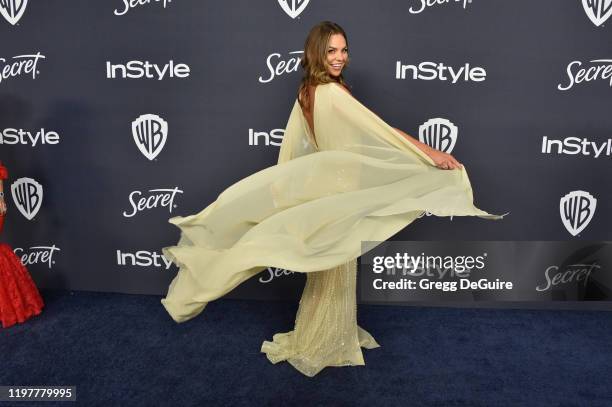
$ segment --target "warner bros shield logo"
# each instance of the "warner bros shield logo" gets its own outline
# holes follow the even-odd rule
[[[577,190],[579,191],[572,191],[560,199],[560,215],[563,223],[569,233],[575,236],[584,230],[591,220],[595,212],[597,201],[591,194],[585,191]]]
[[[151,114],[142,115],[132,122],[132,131],[134,140],[137,146],[144,156],[151,160],[157,157],[163,148],[166,142],[168,131],[168,126],[167,122],[157,115]]]
[[[434,148],[447,153],[451,153],[455,145],[458,133],[458,128],[453,123],[446,119],[440,118],[433,118],[419,126],[419,140],[424,143]]]
[[[20,19],[24,13],[27,5],[28,0],[0,0],[0,12],[9,23],[13,25],[17,24]]]
[[[294,19],[300,15],[304,10],[307,6],[310,0],[277,0],[282,8],[290,17]]]
[[[600,26],[605,23],[612,14],[612,0],[582,0],[582,4],[587,15],[590,19],[596,26]]]
[[[11,191],[14,203],[23,216],[30,220],[34,218],[38,212],[41,206],[43,197],[43,186],[32,178],[23,177],[18,179],[11,184]]]

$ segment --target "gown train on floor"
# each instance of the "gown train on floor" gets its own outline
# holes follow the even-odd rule
[[[261,349],[273,364],[286,360],[303,374],[312,377],[328,366],[350,366],[365,365],[361,347],[372,349],[380,346],[371,334],[357,324],[356,284],[357,280],[357,260],[351,261],[329,270],[307,273],[307,280],[299,304],[294,331],[274,334],[272,342],[264,341]]]

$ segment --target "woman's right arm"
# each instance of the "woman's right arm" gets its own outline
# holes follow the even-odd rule
[[[443,169],[449,170],[461,168],[464,166],[458,161],[450,154],[437,150],[426,144],[418,140],[399,129],[393,128],[404,137],[411,142],[418,148],[430,157],[438,168]]]
[[[403,131],[397,128],[392,128],[403,136],[403,137],[407,139],[411,142],[422,151],[426,154],[430,155],[434,149],[428,145],[409,135]]]
[[[462,168],[464,166],[450,154],[437,150],[411,136],[399,129],[393,128],[405,138],[430,157],[438,168],[449,170]],[[350,94],[351,94],[349,90],[341,84],[338,84],[341,89]]]

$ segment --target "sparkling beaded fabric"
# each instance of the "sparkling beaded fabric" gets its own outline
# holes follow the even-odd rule
[[[337,267],[307,274],[307,279],[299,305],[294,331],[274,334],[272,342],[264,341],[261,348],[273,364],[286,360],[303,374],[312,377],[328,366],[365,365],[361,347],[372,349],[380,346],[368,332],[357,325],[356,281],[357,271],[356,260],[352,260]]]

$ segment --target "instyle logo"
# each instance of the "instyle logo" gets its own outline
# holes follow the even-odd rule
[[[150,160],[154,160],[163,148],[166,142],[168,134],[168,123],[158,115],[150,114],[145,114],[140,116],[132,122],[132,132],[133,138],[138,148],[144,156]]]
[[[418,14],[422,12],[426,9],[436,6],[443,5],[461,3],[464,10],[471,4],[472,0],[412,0],[412,3],[418,3],[418,8],[414,6],[414,5],[410,7],[409,12],[412,14]]]
[[[146,210],[160,207],[164,207],[168,208],[170,214],[172,210],[178,206],[173,202],[177,194],[181,194],[184,192],[177,187],[170,189],[151,189],[145,192],[138,191],[134,191],[129,194],[129,200],[131,208],[131,212],[124,211],[122,216],[130,218]]]
[[[590,19],[596,26],[600,26],[606,22],[608,18],[612,15],[612,0],[582,0],[582,4],[585,11],[587,15]]]
[[[564,284],[576,284],[581,283],[585,287],[594,269],[600,269],[601,265],[595,264],[572,264],[566,265],[564,271],[559,271],[559,266],[550,266],[545,269],[544,276],[547,283],[536,286],[536,291],[547,291],[554,287]]]
[[[594,141],[590,141],[586,138],[572,137],[567,137],[563,139],[550,139],[546,136],[543,136],[541,150],[542,153],[548,154],[557,153],[555,154],[579,155],[590,156],[594,158],[598,158],[603,155],[608,157],[612,156],[612,139],[608,139],[600,143]]]
[[[53,131],[48,131],[43,128],[34,133],[22,129],[6,128],[0,132],[0,145],[15,145],[19,144],[24,145],[28,145],[35,148],[38,145],[54,145],[59,143],[60,137],[58,133]]]
[[[10,24],[15,25],[20,19],[23,15],[25,11],[27,4],[28,0],[0,0],[0,12],[3,16]]]
[[[35,217],[41,207],[43,196],[43,186],[32,178],[23,177],[18,179],[11,184],[11,191],[14,203],[20,212],[26,219],[31,220]]]
[[[290,17],[294,19],[300,15],[305,9],[309,3],[310,0],[277,0],[282,8]]]
[[[24,266],[28,266],[36,264],[46,264],[50,270],[55,263],[54,256],[55,253],[61,251],[54,243],[52,246],[32,246],[28,248],[14,248],[14,253],[19,257],[21,262]]]
[[[282,140],[284,135],[284,129],[274,129],[269,132],[261,131],[255,131],[251,127],[249,130],[249,145],[258,145],[262,144],[268,146],[268,145],[279,146],[282,144]]]
[[[36,79],[36,75],[40,73],[37,68],[38,60],[47,58],[39,52],[35,54],[28,54],[13,56],[11,59],[15,61],[9,62],[4,58],[0,57],[0,83],[9,78],[23,75],[32,74],[32,79]]]
[[[168,270],[173,263],[162,255],[155,252],[141,250],[134,253],[127,252],[123,252],[120,250],[116,250],[116,257],[117,265],[122,266],[129,266],[148,267],[152,266],[166,270]]]
[[[587,62],[591,65],[587,68],[582,67],[583,63],[580,61],[573,61],[569,63],[566,70],[568,78],[568,82],[566,85],[558,84],[558,90],[565,91],[571,89],[575,84],[579,84],[585,82],[591,82],[599,80],[609,80],[609,86],[612,86],[612,59],[597,59]]]
[[[453,123],[446,119],[440,118],[433,118],[419,126],[419,140],[424,143],[436,149],[447,153],[451,153],[455,145],[458,134],[458,128]]]
[[[121,10],[117,9],[114,10],[114,14],[118,16],[124,15],[129,11],[134,8],[152,3],[158,3],[163,4],[163,8],[166,8],[168,4],[172,2],[172,0],[122,0],[123,4],[123,8]]]
[[[577,190],[569,193],[560,199],[560,215],[563,223],[569,233],[575,236],[585,229],[593,217],[596,209],[597,201],[591,194],[585,191]]]
[[[114,79],[118,77],[125,79],[138,79],[145,78],[149,79],[154,78],[158,80],[162,80],[168,78],[185,78],[190,76],[190,68],[187,64],[181,63],[175,65],[173,59],[161,66],[145,61],[132,60],[124,64],[113,64],[109,61],[106,61],[106,77],[109,79]]]
[[[268,56],[266,60],[266,63],[268,71],[268,75],[265,79],[262,75],[258,78],[260,83],[268,83],[275,79],[278,76],[293,72],[297,72],[300,67],[301,55],[303,55],[303,51],[293,51],[288,53],[291,56],[283,58],[280,53],[273,53]]]
[[[486,70],[481,67],[472,67],[467,63],[459,68],[454,68],[443,63],[426,62],[422,62],[418,65],[403,65],[398,59],[396,66],[395,79],[406,79],[408,70],[411,74],[411,78],[415,80],[437,80],[446,81],[450,80],[453,85],[460,81],[467,82],[471,81],[476,82],[483,82],[486,78]]]

